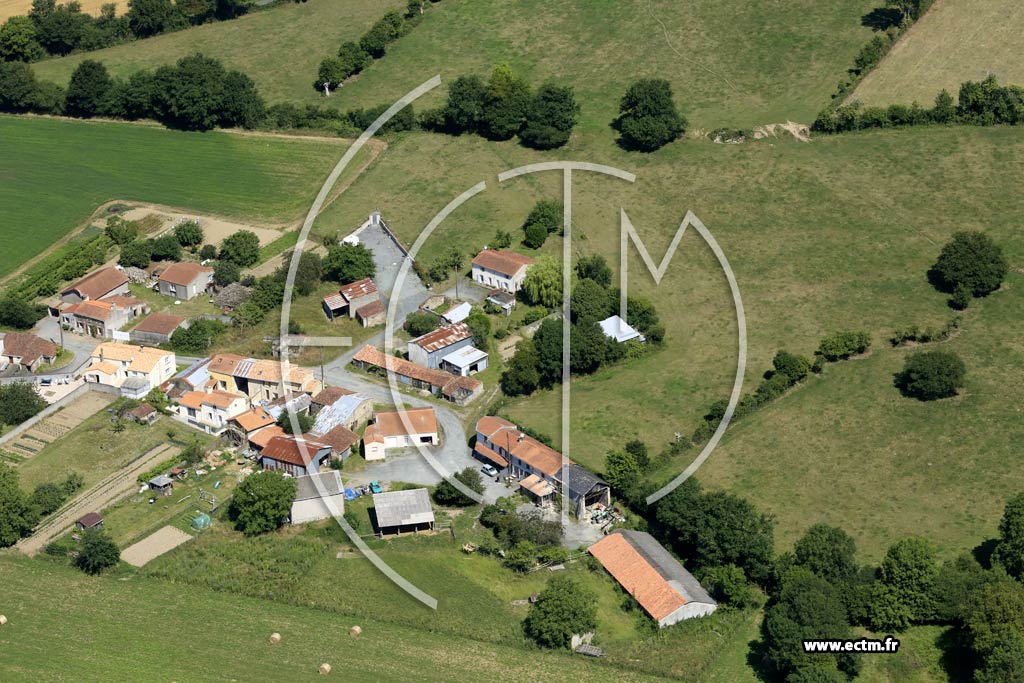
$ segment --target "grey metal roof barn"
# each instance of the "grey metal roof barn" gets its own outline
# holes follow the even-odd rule
[[[294,501],[322,498],[318,485],[322,488],[324,496],[333,496],[343,493],[343,486],[339,473],[335,470],[330,470],[325,472],[303,476],[296,478],[297,487]]]
[[[381,529],[393,527],[414,526],[434,523],[434,516],[427,488],[414,489],[374,494],[373,499],[378,526]]]

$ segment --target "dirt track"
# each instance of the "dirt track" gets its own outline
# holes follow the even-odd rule
[[[127,494],[136,489],[138,476],[181,451],[178,447],[167,444],[162,444],[151,449],[120,470],[110,475],[75,498],[54,515],[47,519],[34,531],[33,535],[20,541],[16,547],[25,554],[32,556],[73,525],[76,520],[90,512],[98,512],[116,502]]]

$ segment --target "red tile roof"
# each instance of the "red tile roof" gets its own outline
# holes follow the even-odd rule
[[[261,455],[271,459],[305,467],[314,459],[320,449],[331,447],[330,446],[308,438],[287,435],[274,437],[263,449]]]
[[[409,361],[385,354],[375,347],[366,344],[353,358],[353,362],[358,362],[385,369],[390,372],[438,387],[444,396],[451,396],[455,390],[460,389],[474,393],[480,390],[483,386],[481,382],[475,378],[456,376],[440,370],[432,370]]]
[[[397,436],[415,434],[436,434],[438,430],[435,413],[433,407],[422,407],[420,408],[408,408],[398,411],[379,412],[375,414],[375,423],[380,429],[383,436]]]
[[[308,437],[318,442],[331,446],[336,452],[341,453],[350,448],[360,440],[359,435],[342,425],[338,425],[321,435],[310,434]]]
[[[2,339],[3,355],[11,357],[17,356],[22,358],[21,363],[25,365],[30,365],[40,358],[54,358],[57,354],[57,344],[30,333],[18,333],[12,332],[6,334]]]
[[[622,533],[611,533],[589,547],[589,551],[605,568],[637,601],[655,620],[661,620],[674,612],[688,602],[628,540]]]
[[[155,313],[150,315],[137,325],[133,331],[145,332],[170,336],[181,324],[185,322],[186,318],[169,314]]]
[[[112,267],[99,270],[85,277],[61,292],[62,295],[76,293],[84,299],[98,299],[126,285],[130,281],[124,272]]]
[[[365,278],[342,286],[339,293],[349,302],[367,295],[377,293],[378,289],[375,283],[369,278]]]
[[[320,405],[325,406],[332,405],[344,396],[353,394],[354,392],[343,387],[336,386],[327,387],[311,398],[311,402]]]
[[[202,275],[208,276],[213,273],[213,269],[195,263],[185,262],[176,262],[165,269],[159,277],[160,281],[168,282],[175,285],[187,286],[192,284],[196,279]]]
[[[533,258],[513,252],[489,249],[481,252],[472,260],[472,265],[487,269],[512,278],[523,266],[535,263]]]

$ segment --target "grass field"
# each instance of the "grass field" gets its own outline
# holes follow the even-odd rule
[[[401,0],[328,0],[324,2],[287,3],[229,21],[211,23],[177,32],[100,50],[47,61],[34,65],[40,76],[66,83],[74,68],[84,59],[97,59],[105,62],[113,73],[126,76],[140,69],[152,69],[196,52],[221,59],[227,67],[244,71],[254,78],[260,91],[269,102],[315,100],[318,94],[312,89],[320,60],[336,53],[339,45],[346,40],[356,40],[388,9],[405,9],[406,3]]]
[[[1024,84],[1024,13],[1019,12],[1019,4],[1013,0],[937,0],[927,14],[914,25],[885,58],[860,84],[853,95],[867,105],[909,104],[914,101],[929,107],[943,87],[956,97],[960,84],[967,80],[980,81],[992,73],[1004,84]]]
[[[507,645],[421,630],[362,616],[339,621],[338,614],[194,588],[174,591],[166,583],[127,573],[122,582],[114,578],[90,578],[73,569],[9,556],[0,559],[0,571],[5,587],[4,613],[10,621],[3,629],[4,655],[0,660],[0,675],[12,683],[74,680],[90,683],[115,680],[240,681],[293,682],[323,680],[316,670],[323,661],[333,664],[332,676],[352,681],[418,680],[423,682],[528,680],[537,677],[556,683],[614,680],[639,683],[661,679],[562,654],[523,650]],[[358,622],[364,632],[357,638],[349,637],[347,627]],[[282,633],[282,643],[272,647],[267,640],[272,632]]]
[[[625,207],[657,261],[686,210],[691,208],[719,240],[735,271],[744,300],[749,337],[747,389],[752,389],[779,348],[810,355],[823,335],[840,328],[868,329],[879,348],[895,327],[943,325],[953,314],[924,277],[944,241],[957,229],[984,229],[1002,244],[1013,263],[1024,255],[1015,220],[1024,207],[1016,188],[1024,174],[1024,146],[1015,130],[966,128],[879,132],[820,138],[808,145],[784,139],[737,145],[686,143],[643,158],[575,140],[566,157],[592,159],[638,172],[637,186],[577,173],[573,204],[578,253],[601,253],[617,264],[618,207]],[[1012,441],[992,436],[988,448],[977,450],[970,439],[940,440],[956,427],[943,416],[939,429],[931,429],[916,403],[897,400],[889,384],[897,357],[880,353],[877,358],[836,368],[823,381],[793,394],[737,430],[699,476],[741,491],[780,517],[780,548],[817,519],[827,519],[854,532],[869,557],[876,558],[889,542],[919,525],[953,553],[982,541],[996,522],[1003,495],[1022,483],[1017,469],[1005,476],[979,512],[962,515],[942,506],[952,496],[962,512],[1013,456]],[[659,288],[654,286],[636,257],[630,261],[632,291],[654,297],[669,332],[664,350],[573,382],[572,457],[600,471],[606,451],[633,437],[643,438],[656,453],[678,432],[689,435],[712,400],[727,396],[736,363],[734,313],[722,273],[696,234],[688,234]],[[378,206],[404,240],[411,242],[436,211],[465,188],[487,178],[489,188],[451,215],[425,247],[426,258],[455,242],[472,254],[500,229],[517,230],[535,198],[559,195],[557,174],[539,175],[498,186],[494,172],[554,155],[534,155],[513,144],[486,143],[477,139],[416,135],[403,138],[318,221],[318,229],[351,223],[370,205]],[[1013,387],[976,373],[971,382],[987,380],[968,393],[975,423],[1009,435],[1019,434],[1014,415],[997,406],[1020,404]],[[885,439],[896,439],[918,459],[938,449],[955,459],[978,463],[975,479],[902,469],[891,462],[895,446]],[[560,393],[546,392],[512,403],[506,411],[525,424],[555,437],[559,436]],[[814,392],[828,392],[828,408],[843,425],[866,413],[881,421],[841,432],[821,426],[815,416],[827,407],[816,399],[791,409],[801,428],[777,428],[775,414]],[[970,326],[990,326],[1001,335],[1014,333],[1003,323],[988,320],[996,306],[1014,306],[1016,286],[969,311],[962,343],[986,338]],[[816,475],[811,463],[843,453],[877,475],[850,470]],[[851,394],[852,374],[884,361],[862,394]],[[1010,348],[992,357],[1005,372],[1020,361]],[[963,347],[970,366],[986,359],[975,347]],[[680,470],[696,453],[674,460],[660,475]],[[816,477],[836,477],[832,488],[807,486]],[[840,485],[855,485],[859,496],[840,495]],[[949,487],[939,503],[931,495],[938,485]],[[940,413],[958,408],[939,403],[929,408]],[[746,435],[742,455],[732,444]],[[544,246],[557,251],[557,239]]]
[[[486,73],[496,63],[507,62],[537,85],[549,78],[575,87],[583,108],[581,130],[610,139],[609,123],[626,86],[636,78],[655,75],[671,80],[685,112],[697,127],[744,126],[790,120],[810,123],[870,32],[858,19],[875,4],[870,0],[813,2],[809,0],[782,3],[758,0],[731,9],[714,0],[699,0],[682,5],[668,0],[574,0],[553,5],[542,0],[508,3],[497,0],[447,0],[431,7],[419,26],[388,49],[388,54],[326,101],[311,88],[318,63],[344,40],[359,36],[387,7],[400,7],[404,2],[312,2],[92,53],[88,57],[105,61],[115,74],[125,75],[140,67],[154,67],[196,50],[222,58],[228,66],[246,71],[255,79],[267,101],[325,102],[343,108],[364,107],[392,101],[437,73],[447,80],[469,72]],[[83,54],[36,65],[39,77],[65,82]]]
[[[6,247],[0,255],[0,274],[7,273],[86,220],[102,203],[115,199],[146,201],[224,216],[273,224],[296,221],[309,206],[327,174],[344,149],[345,141],[330,142],[217,133],[183,133],[156,127],[1,116],[0,129],[0,227]]]

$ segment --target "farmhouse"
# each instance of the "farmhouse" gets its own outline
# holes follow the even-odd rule
[[[245,397],[220,390],[215,390],[208,392],[188,392],[181,397],[177,407],[179,416],[181,420],[208,433],[218,435],[226,429],[231,418],[245,413],[248,407]]]
[[[422,407],[420,408],[409,408],[397,411],[378,412],[374,414],[374,424],[380,429],[381,435],[385,438],[385,448],[398,448],[411,446],[416,444],[439,445],[438,430],[435,412],[432,407]]]
[[[116,295],[103,300],[88,300],[66,306],[60,313],[60,324],[67,329],[80,334],[100,338],[111,338],[114,332],[119,330],[130,321],[139,316],[149,312],[149,307],[142,301],[132,297]]]
[[[324,297],[322,306],[326,316],[330,320],[345,316],[354,319],[359,311],[374,304],[380,304],[382,310],[378,288],[372,279],[367,278],[344,285],[337,293]],[[368,307],[364,312],[364,318],[372,317],[374,309]],[[364,322],[363,327],[370,326]]]
[[[661,627],[672,625],[682,620],[709,615],[717,609],[717,604],[690,573],[662,546],[647,532],[619,529],[589,547],[589,551],[602,565]]]
[[[296,477],[319,473],[324,465],[332,456],[332,450],[331,446],[310,438],[286,435],[273,437],[262,450],[260,456],[260,464],[264,469],[275,470],[280,470]]]
[[[43,363],[52,363],[56,358],[59,349],[56,344],[30,333],[18,333],[12,332],[4,335],[0,342],[0,370],[5,369],[11,364],[34,373]]]
[[[621,343],[633,340],[638,340],[642,343],[646,341],[645,337],[641,334],[618,315],[614,315],[599,322],[603,333],[607,337]]]
[[[344,491],[340,474],[335,470],[329,470],[322,473],[296,477],[296,493],[291,508],[289,519],[292,524],[299,524],[326,519],[332,516],[331,507],[339,515],[344,514]]]
[[[158,282],[159,292],[163,295],[173,297],[180,300],[189,300],[205,292],[211,283],[214,269],[189,262],[178,262],[169,266],[159,275]]]
[[[181,316],[159,313],[153,313],[144,319],[129,332],[130,340],[134,343],[157,345],[169,342],[174,331],[182,327],[187,327],[187,319]]]
[[[284,391],[282,391],[282,378],[283,366],[279,361],[247,358],[234,354],[217,354],[211,358],[206,367],[206,371],[216,388],[246,396],[252,404],[273,401],[287,394],[305,393],[309,394],[318,393],[323,387],[312,371],[290,364],[284,383]]]
[[[472,280],[488,288],[501,290],[512,293],[517,292],[521,287],[529,266],[534,263],[534,259],[514,252],[485,249],[472,260]]]
[[[99,269],[88,275],[61,292],[61,300],[66,303],[73,304],[89,300],[95,301],[121,294],[128,294],[127,286],[129,279],[123,271],[114,267]]]
[[[92,382],[120,388],[122,395],[131,398],[142,398],[152,389],[160,386],[175,373],[175,353],[152,348],[111,342],[107,342],[96,347],[83,374],[85,383]]]
[[[377,530],[380,536],[412,531],[428,530],[433,528],[435,520],[427,488],[414,489],[373,494],[373,499]]]
[[[522,478],[519,486],[540,505],[547,505],[558,491],[562,491],[573,505],[574,513],[581,518],[585,517],[589,508],[598,503],[606,507],[611,504],[611,496],[608,484],[586,469],[567,459],[559,452],[523,432],[513,423],[500,417],[486,416],[477,421],[474,457],[495,466],[498,470],[506,470],[513,476]]]
[[[448,355],[463,348],[472,346],[473,339],[472,333],[464,322],[443,326],[433,331],[409,341],[407,346],[409,360],[428,369],[436,369],[440,367],[442,359]]]
[[[483,385],[479,380],[469,377],[456,376],[440,370],[432,370],[412,362],[385,354],[375,347],[366,345],[354,356],[352,362],[355,366],[365,370],[377,371],[382,374],[392,374],[398,382],[414,388],[427,390],[459,405],[465,405],[481,394]]]

